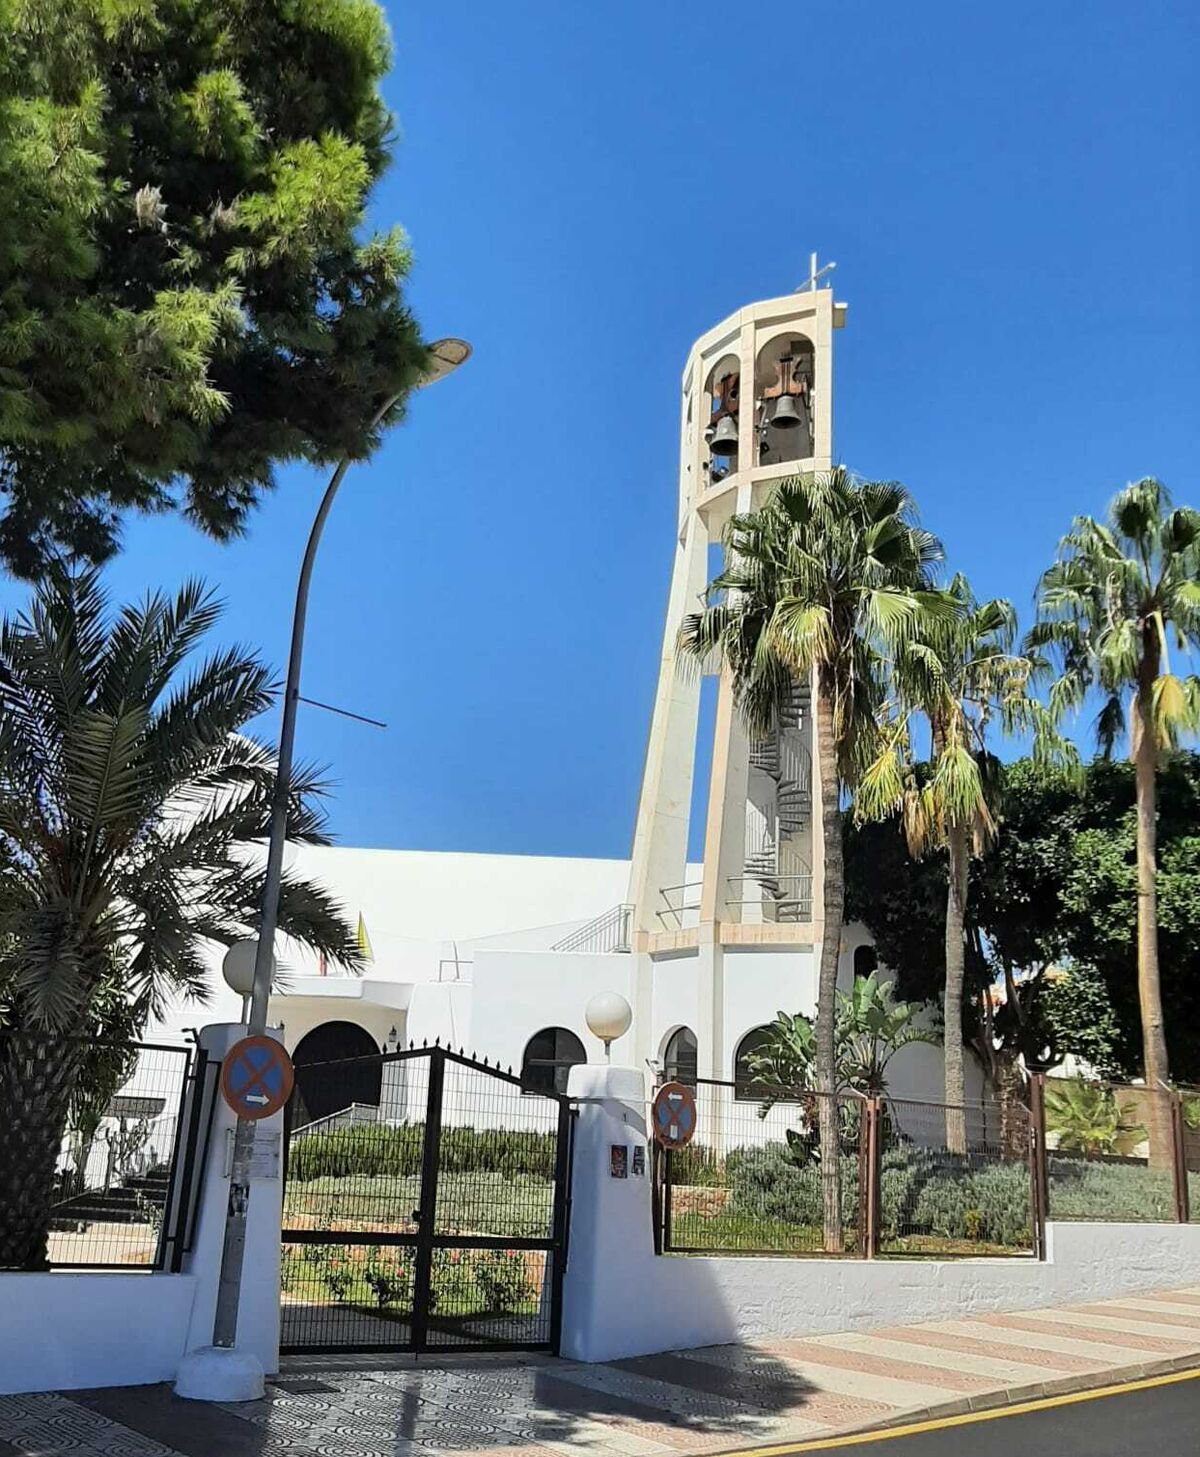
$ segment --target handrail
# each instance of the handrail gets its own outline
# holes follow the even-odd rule
[[[613,952],[630,952],[633,904],[621,903],[600,914],[575,931],[552,945],[549,950],[566,952],[579,951],[608,953]]]
[[[683,929],[683,914],[692,911],[699,911],[700,905],[699,894],[702,890],[703,882],[698,881],[660,888],[659,894],[665,903],[663,908],[656,911],[656,916],[666,928],[666,917],[673,917],[675,922],[674,929]],[[678,905],[672,904],[669,897],[677,892],[683,897],[686,892],[696,892],[695,900],[682,899]]]

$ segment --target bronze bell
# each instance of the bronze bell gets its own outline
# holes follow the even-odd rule
[[[795,429],[803,423],[797,405],[797,396],[790,394],[784,394],[779,397],[770,422],[772,426],[788,430]]]
[[[735,455],[738,449],[738,426],[732,416],[725,415],[718,423],[710,443],[710,452],[715,457],[729,457]]]

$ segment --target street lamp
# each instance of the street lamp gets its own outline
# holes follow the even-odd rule
[[[597,993],[590,999],[585,1008],[585,1017],[589,1030],[604,1042],[606,1062],[611,1062],[611,1043],[625,1034],[631,1025],[632,1011],[628,1002],[623,996],[614,992]]]
[[[248,1034],[264,1033],[272,978],[274,940],[277,927],[283,856],[286,837],[304,635],[311,578],[317,549],[335,497],[352,460],[347,455],[336,467],[325,490],[310,532],[298,580],[273,795],[266,871],[250,998]],[[224,1245],[214,1324],[213,1346],[219,1352],[231,1352],[235,1344],[250,1190],[249,1170],[253,1144],[253,1122],[239,1117],[235,1135]],[[464,339],[447,338],[430,345],[428,366],[418,389],[447,376],[467,360],[472,348]],[[397,392],[385,401],[367,425],[368,435],[383,422],[405,392]],[[230,1380],[237,1382],[237,1373],[231,1369]]]
[[[253,991],[257,946],[257,942],[249,939],[242,939],[231,944],[225,953],[222,963],[222,976],[228,987],[242,998],[242,1021],[246,1022],[249,1012],[249,1002]],[[272,955],[271,978],[273,984],[278,964]]]

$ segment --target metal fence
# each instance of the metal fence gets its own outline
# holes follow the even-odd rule
[[[73,1062],[74,1091],[60,1127],[45,1245],[46,1261],[54,1269],[177,1269],[193,1224],[195,1190],[182,1179],[187,1153],[194,1151],[203,1129],[199,1116],[203,1099],[195,1100],[195,1120],[189,1114],[201,1061],[190,1048],[138,1042],[115,1045],[77,1039],[48,1045],[45,1037],[10,1032],[0,1036],[3,1102],[13,1101],[13,1107],[0,1107],[0,1117],[9,1122],[30,1116],[14,1089],[34,1085],[50,1062],[63,1057]]]
[[[1191,1202],[1189,1182],[1196,1184],[1196,1194],[1200,1196],[1200,1176],[1188,1177],[1184,1096],[1172,1090],[1156,1090],[1136,1085],[1109,1084],[1074,1078],[1046,1077],[1044,1081],[1048,1213],[1054,1219],[1129,1222],[1187,1221]]]
[[[845,1092],[831,1099],[804,1089],[773,1092],[700,1078],[696,1083],[697,1131],[689,1147],[656,1155],[656,1238],[663,1253],[829,1254],[871,1257],[1044,1256],[1046,1219],[1169,1222],[1200,1220],[1200,1091],[1147,1088],[1033,1074],[1018,1098],[959,1106]],[[825,1137],[836,1140],[836,1159],[826,1158],[821,1111],[832,1110]]]
[[[694,1141],[684,1149],[665,1152],[659,1159],[662,1249],[678,1253],[809,1254],[823,1252],[852,1254],[861,1251],[866,1221],[859,1174],[869,1132],[865,1100],[855,1094],[827,1095],[797,1089],[766,1105],[761,1091],[701,1078],[696,1083],[697,1129]],[[832,1167],[823,1157],[821,1131],[823,1115],[836,1132],[838,1155]],[[826,1220],[826,1201],[840,1216]]]
[[[961,1108],[843,1092],[833,1097],[800,1088],[767,1096],[762,1089],[702,1079],[696,1081],[697,1133],[691,1146],[658,1157],[660,1246],[664,1252],[805,1255],[930,1255],[1031,1254],[1035,1237],[1029,1154],[1029,1113],[1022,1107],[1003,1115],[996,1103]],[[838,1149],[832,1164],[823,1151],[822,1113]]]

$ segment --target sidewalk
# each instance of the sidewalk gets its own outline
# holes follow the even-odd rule
[[[218,1408],[176,1400],[166,1387],[150,1387],[51,1395],[0,1397],[0,1457],[23,1454],[131,1457],[420,1457],[467,1453],[474,1457],[660,1457],[831,1436],[935,1413],[948,1414],[1200,1364],[1200,1287],[1058,1309],[980,1316],[871,1331],[666,1354],[592,1366],[540,1357],[314,1357],[290,1359],[262,1402]]]

